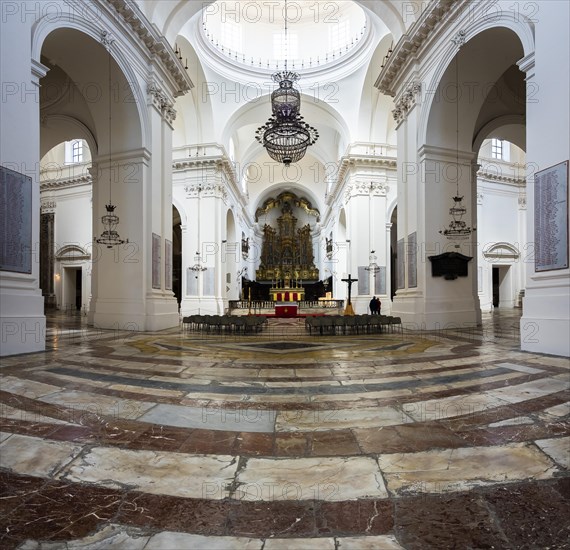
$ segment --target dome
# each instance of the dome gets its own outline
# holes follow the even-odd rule
[[[318,2],[311,0],[288,1],[286,10],[284,2],[274,2],[243,0],[219,0],[202,11],[202,31],[204,40],[217,54],[243,66],[255,69],[280,70],[288,68],[301,72],[343,60],[357,49],[367,31],[366,14],[354,1]],[[285,33],[285,19],[288,23],[288,33]]]

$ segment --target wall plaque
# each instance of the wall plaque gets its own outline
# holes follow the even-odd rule
[[[397,267],[396,271],[397,281],[397,289],[405,289],[405,242],[403,238],[397,241]]]
[[[32,181],[30,177],[7,168],[0,166],[0,230],[2,235],[0,249],[0,270],[24,273],[32,273]]]
[[[209,267],[203,272],[203,296],[213,296],[215,292],[215,288],[214,269],[213,267]]]
[[[370,275],[368,270],[367,270],[366,266],[358,266],[358,295],[369,295],[370,290],[369,279]]]
[[[172,274],[173,256],[172,241],[165,239],[165,289],[172,290]]]
[[[161,289],[161,238],[158,234],[152,233],[152,288],[157,289]]]
[[[187,283],[186,294],[189,296],[198,296],[198,273],[193,271],[189,267],[187,270]]]
[[[374,277],[374,289],[375,295],[382,295],[386,294],[386,266],[380,266],[376,272],[375,270]]]
[[[568,172],[569,162],[566,161],[536,173],[535,178],[535,199],[534,203],[535,235],[535,271],[539,272],[564,269],[569,268],[568,204]]]
[[[428,257],[428,258],[432,263],[432,277],[443,276],[447,280],[456,280],[459,276],[464,277],[468,276],[468,262],[472,260],[472,258],[456,252],[447,252],[442,254]]]
[[[408,251],[407,257],[408,263],[408,288],[417,288],[417,233],[413,231],[408,237],[407,251]]]

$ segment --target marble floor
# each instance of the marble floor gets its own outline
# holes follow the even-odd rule
[[[255,335],[204,334],[176,329],[155,333],[104,332],[87,327],[84,317],[54,315],[49,321],[48,352],[2,359],[0,386],[0,548],[39,549],[321,549],[570,548],[570,371],[568,359],[519,352],[519,310],[485,315],[483,328],[422,333],[412,332],[354,335],[308,335],[302,319],[273,320]]]

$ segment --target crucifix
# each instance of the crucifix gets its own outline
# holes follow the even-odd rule
[[[351,303],[351,288],[353,283],[358,281],[358,279],[353,279],[350,273],[347,279],[341,279],[342,282],[346,282],[348,285],[348,298],[347,303],[344,314],[347,315],[353,315],[355,314]]]

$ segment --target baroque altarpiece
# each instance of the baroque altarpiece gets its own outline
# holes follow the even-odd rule
[[[256,281],[270,281],[274,282],[283,281],[287,287],[290,282],[313,281],[319,280],[319,271],[314,264],[314,257],[311,225],[307,224],[297,229],[298,219],[293,213],[293,206],[301,208],[310,215],[316,216],[318,222],[319,214],[306,199],[300,198],[289,191],[281,194],[275,199],[269,199],[256,213],[256,218],[274,208],[281,206],[281,215],[277,219],[277,227],[272,227],[266,223],[263,228],[263,241],[260,266],[256,273]]]

